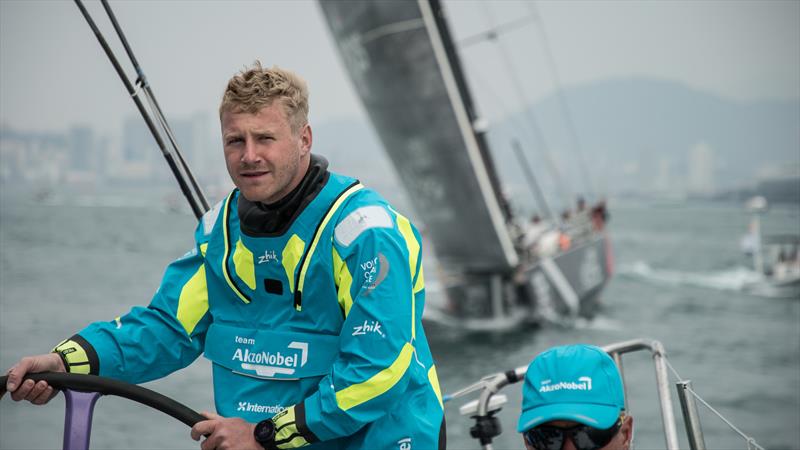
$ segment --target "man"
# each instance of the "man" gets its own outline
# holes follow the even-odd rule
[[[45,382],[20,381],[26,372],[63,371],[97,374],[137,383],[162,377],[191,363],[202,353],[212,361],[216,412],[192,428],[193,440],[205,436],[201,449],[345,448],[430,449],[444,445],[443,409],[435,367],[421,323],[424,297],[420,233],[378,195],[353,179],[327,171],[327,160],[311,154],[312,132],[307,120],[308,96],[305,82],[293,73],[278,68],[263,69],[259,63],[230,79],[219,110],[226,167],[237,189],[202,217],[195,234],[196,247],[168,266],[161,285],[147,308],[138,307],[114,321],[92,324],[54,348],[54,353],[24,358],[10,370],[8,388],[15,400],[25,399],[41,405],[55,394]]]
[[[598,347],[587,345],[570,345],[551,348],[537,356],[530,365],[526,373],[523,389],[522,411],[518,424],[518,432],[522,433],[527,450],[629,450],[633,435],[633,418],[624,412],[624,391],[619,371],[610,356]]]
[[[580,195],[577,200],[576,211],[573,219],[572,220],[572,231],[575,237],[581,239],[588,238],[592,232],[591,212],[587,209],[585,199]]]

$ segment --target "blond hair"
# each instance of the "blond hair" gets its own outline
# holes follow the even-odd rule
[[[294,133],[298,132],[308,121],[308,89],[305,81],[299,76],[291,71],[274,66],[269,69],[264,69],[259,61],[255,61],[253,66],[242,70],[230,79],[224,92],[219,111],[220,119],[224,112],[244,113],[255,114],[264,107],[269,106],[277,99],[281,101],[287,118]]]

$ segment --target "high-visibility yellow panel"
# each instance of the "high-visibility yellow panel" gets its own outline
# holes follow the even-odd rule
[[[282,263],[288,279],[290,292],[294,293],[295,287],[295,277],[294,273],[299,262],[302,257],[305,247],[305,242],[295,233],[288,241],[282,252]]]
[[[395,361],[387,368],[374,375],[369,379],[361,383],[350,386],[336,393],[336,401],[340,409],[347,410],[379,396],[391,389],[402,377],[408,369],[414,352],[414,348],[410,343],[406,343]]]
[[[346,264],[341,258],[334,247],[332,253],[333,257],[334,275],[336,284],[338,287],[338,302],[344,312],[345,317],[347,317],[352,306],[353,302],[351,294],[351,290],[353,278]]]
[[[397,213],[397,220],[398,228],[405,240],[409,255],[409,263],[411,278],[413,280],[416,274],[416,270],[419,254],[420,246],[415,237],[410,223],[408,219]]]
[[[295,406],[291,406],[274,416],[273,420],[276,426],[275,442],[278,449],[292,449],[302,447],[308,444],[306,440],[300,433],[297,426],[295,411]]]
[[[429,381],[440,404],[443,409],[443,402],[439,382],[436,370],[435,365],[429,369],[428,373],[428,377]]]
[[[236,274],[251,290],[255,290],[256,285],[255,280],[254,255],[247,247],[246,248],[240,238],[237,242],[233,256],[233,260]]]
[[[223,208],[223,233],[224,251],[222,261],[222,272],[226,282],[234,293],[245,303],[249,303],[250,301],[248,297],[243,294],[231,278],[228,268],[228,259],[230,254],[229,241],[229,225],[228,221],[229,211],[229,204],[237,191],[233,190],[228,196],[225,201]]]
[[[205,271],[205,267],[201,265],[197,271],[182,288],[179,298],[176,317],[184,328],[189,336],[196,326],[208,310],[208,297]]]
[[[344,201],[352,194],[364,188],[360,183],[352,186],[340,195],[330,208],[328,212],[318,226],[318,230],[311,242],[309,251],[309,255],[306,259],[301,270],[298,288],[302,292],[305,278],[313,254],[327,224]]]
[[[413,293],[416,294],[418,293],[425,288],[424,281],[424,272],[423,267],[424,266],[420,265],[419,273],[418,273],[416,282],[414,286]]]

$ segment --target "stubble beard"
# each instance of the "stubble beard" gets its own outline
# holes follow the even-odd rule
[[[291,185],[293,180],[299,169],[300,163],[300,157],[289,160],[287,166],[281,167],[271,167],[263,165],[256,165],[243,163],[240,167],[240,170],[264,170],[269,171],[271,179],[262,184],[255,186],[248,186],[245,178],[241,177],[243,189],[240,185],[240,190],[247,200],[270,204],[277,202],[287,195],[291,190]]]

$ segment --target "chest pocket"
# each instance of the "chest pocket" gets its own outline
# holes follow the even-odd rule
[[[328,373],[338,352],[339,336],[306,333],[264,330],[225,325],[214,323],[209,328],[206,339],[205,355],[208,359],[232,372],[257,378],[272,379],[299,379],[320,376]]]

